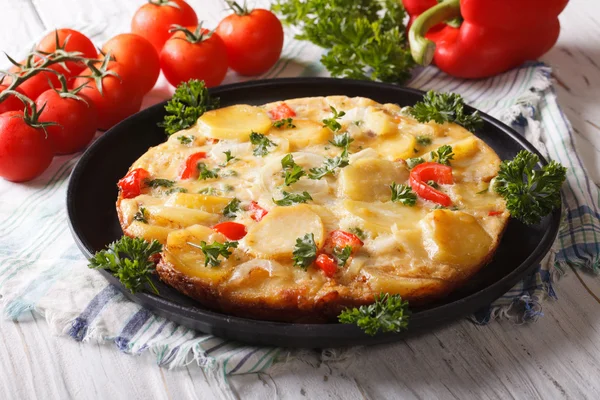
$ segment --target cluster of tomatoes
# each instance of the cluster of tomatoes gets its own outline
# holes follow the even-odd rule
[[[213,32],[203,28],[194,10],[183,0],[150,0],[136,11],[131,24],[131,33],[117,35],[104,44],[99,53],[90,39],[81,33],[71,29],[59,29],[43,38],[26,60],[16,63],[0,81],[0,94],[11,88],[0,100],[0,177],[17,182],[28,181],[38,176],[48,168],[55,154],[70,154],[85,148],[92,140],[97,129],[106,130],[140,109],[143,97],[154,87],[161,70],[168,82],[174,86],[191,79],[204,80],[208,88],[222,83],[229,67],[241,75],[259,75],[270,69],[280,57],[283,45],[283,30],[280,21],[270,11],[262,9],[249,10],[230,0],[225,0],[234,12],[222,20]],[[61,57],[68,57],[66,62],[47,62]],[[12,85],[13,79],[19,80],[18,86]]]

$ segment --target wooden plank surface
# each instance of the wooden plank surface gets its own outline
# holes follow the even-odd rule
[[[301,357],[290,361],[270,374],[239,376],[230,380],[238,398],[260,399],[273,398],[341,399],[422,398],[497,399],[600,398],[600,283],[598,279],[581,272],[570,271],[556,287],[559,300],[544,303],[544,316],[535,324],[516,325],[509,322],[495,323],[482,327],[463,320],[433,332],[392,345],[363,348],[353,362],[320,363],[316,353],[307,352]],[[198,399],[224,398],[221,389],[195,365],[171,371],[158,368],[151,354],[135,357],[122,354],[113,346],[91,343],[79,344],[67,338],[51,336],[45,322],[32,316],[31,320],[17,323],[0,320],[0,399],[96,398],[101,399]],[[571,2],[561,17],[563,27],[558,45],[542,59],[554,66],[559,100],[577,133],[576,144],[586,166],[596,182],[600,182],[600,95],[600,48],[597,44],[600,33],[600,6],[595,0]],[[99,44],[110,36],[127,30],[131,14],[144,1],[122,0],[1,0],[4,19],[0,27],[0,49],[20,56],[24,46],[55,27],[69,26],[82,29]],[[216,19],[223,7],[218,0],[191,0],[201,19]]]

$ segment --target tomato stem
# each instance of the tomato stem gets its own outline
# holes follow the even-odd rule
[[[248,15],[252,12],[248,8],[246,1],[244,1],[244,5],[240,6],[235,0],[225,0],[225,1],[229,7],[235,14],[241,16]]]
[[[170,33],[178,32],[182,32],[185,36],[185,38],[174,38],[176,39],[185,40],[193,44],[201,42],[210,38],[215,31],[207,31],[202,28],[203,22],[201,21],[193,32],[183,26],[174,24],[169,30]]]
[[[25,123],[34,128],[42,128],[43,129],[47,137],[46,126],[60,125],[54,122],[39,122],[39,117],[47,105],[45,104],[38,110],[35,102],[26,96],[20,93],[13,90],[6,89],[3,93],[7,93],[7,95],[12,95],[16,97],[23,102],[24,106],[23,115],[23,119]]]
[[[177,3],[171,0],[148,0],[148,3],[158,6],[168,6],[178,9],[182,8]]]

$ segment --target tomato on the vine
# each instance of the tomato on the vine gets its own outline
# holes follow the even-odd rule
[[[82,33],[72,29],[59,29],[46,35],[38,44],[37,49],[44,52],[51,53],[58,49],[61,49],[68,52],[82,52],[81,56],[87,58],[96,58],[98,55],[96,48],[90,39]],[[65,63],[67,70],[59,65],[56,66],[58,71],[62,73],[68,78],[76,76],[86,67],[84,63],[72,61],[68,61]]]
[[[158,78],[160,71],[160,66],[158,53],[152,44],[148,40],[141,36],[134,34],[120,34],[110,39],[102,48],[102,53],[106,55],[110,53],[111,58],[129,70],[129,74],[137,74],[140,82],[140,90],[144,93],[149,92],[154,86]]]
[[[217,34],[210,32],[200,26],[190,28],[178,27],[171,29],[175,32],[165,44],[160,54],[160,64],[166,79],[174,86],[192,79],[204,80],[207,87],[213,87],[219,85],[223,80],[227,72],[228,64],[225,44]]]
[[[74,87],[86,86],[80,90],[79,95],[86,99],[92,101],[96,107],[98,116],[98,128],[102,130],[107,130],[120,121],[140,110],[143,95],[140,88],[140,83],[137,76],[130,74],[128,70],[118,63],[105,59],[101,65],[97,64],[83,71],[80,76],[74,82]]]
[[[19,84],[18,89],[26,95],[29,99],[34,100],[42,93],[48,89],[60,87],[60,83],[58,75],[55,73],[47,71],[41,71]],[[20,62],[21,66],[13,65],[9,70],[9,72],[21,75],[31,69],[36,68],[36,63],[32,62],[28,65],[27,60]],[[47,67],[49,69],[59,72],[59,68],[63,69],[58,64],[54,64]],[[8,85],[12,82],[11,76],[7,76],[4,82]]]
[[[54,146],[55,153],[60,154],[70,154],[80,150],[90,143],[96,131],[97,125],[97,113],[96,108],[92,102],[84,99],[73,97],[73,93],[66,91],[60,92],[53,90],[47,90],[36,99],[36,105],[38,110],[42,110],[38,120],[41,122],[53,122],[58,125],[51,125],[46,127],[46,132],[51,139]]]
[[[9,181],[18,182],[28,181],[42,174],[49,166],[53,158],[53,149],[51,140],[37,123],[35,116],[27,115],[22,111],[10,111],[0,115],[0,176]]]
[[[11,111],[23,110],[25,106],[23,102],[13,95],[9,95],[6,99],[0,102],[0,114]],[[0,84],[0,94],[9,87],[9,86]],[[13,90],[24,95],[26,94],[18,87]]]
[[[172,25],[190,26],[194,26],[198,24],[198,19],[194,10],[183,0],[148,0],[148,3],[140,7],[136,12],[132,20],[131,27],[132,33],[139,35],[147,39],[155,48],[159,53],[171,34],[169,31]]]
[[[245,6],[241,7],[235,1],[227,1],[234,13],[228,16],[221,21],[216,29],[216,33],[222,38],[227,48],[227,54],[230,67],[239,74],[251,76],[261,74],[269,70],[279,59],[283,48],[284,34],[281,22],[271,11],[263,9],[248,10]]]

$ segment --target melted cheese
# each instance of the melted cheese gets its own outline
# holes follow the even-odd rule
[[[462,281],[488,260],[497,244],[508,218],[503,199],[487,189],[489,180],[496,175],[500,160],[490,147],[460,126],[453,124],[419,123],[403,113],[398,105],[381,105],[369,99],[333,96],[289,100],[285,102],[296,112],[292,126],[273,127],[268,112],[279,102],[258,107],[240,105],[205,113],[195,127],[171,136],[165,143],[150,149],[131,166],[149,170],[153,178],[172,179],[180,192],[170,193],[164,188],[147,188],[141,196],[119,202],[119,211],[125,233],[147,239],[154,238],[166,244],[165,258],[180,272],[203,280],[226,296],[270,296],[274,292],[303,288],[304,292],[314,294],[333,281],[341,288],[360,286],[362,291],[399,293],[409,298],[440,290],[442,283]],[[391,201],[391,183],[407,184],[409,172],[403,160],[412,157],[430,158],[429,153],[444,144],[452,145],[456,156],[452,164],[456,184],[441,186],[453,201],[454,209],[439,210],[434,203],[419,198],[414,208]],[[348,231],[360,227],[366,234],[365,244],[333,278],[327,278],[314,265],[305,271],[293,265],[292,254],[297,238],[312,232],[317,246],[322,247],[330,231],[339,229]],[[338,121],[354,140],[350,146],[350,165],[317,181],[306,176],[289,186],[284,186],[281,160],[289,153],[305,172],[322,165],[325,159],[340,156],[341,149],[329,143],[335,134],[320,121],[332,117],[331,106],[347,114]],[[231,256],[216,268],[205,268],[202,252],[189,243],[213,240],[224,242],[225,238],[210,229],[216,223],[231,220],[223,215],[223,208],[234,198],[241,200],[241,208],[234,220],[245,225],[248,233]],[[218,178],[183,180],[179,178],[187,157],[198,152],[206,152],[205,167],[217,172]],[[251,131],[265,134],[273,143],[265,157],[255,156],[248,136]],[[283,191],[295,194],[308,192],[313,200],[301,205],[277,206],[274,200],[283,198]],[[259,222],[254,221],[248,208],[251,202],[256,202],[270,213]],[[146,210],[148,224],[133,219],[142,206]],[[177,138],[182,135],[194,136],[192,143],[182,144]],[[418,136],[431,137],[431,144],[419,144]],[[236,158],[226,164],[225,151]]]

